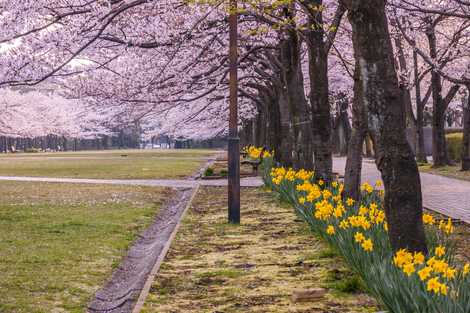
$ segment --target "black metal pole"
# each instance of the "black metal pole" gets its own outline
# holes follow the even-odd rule
[[[237,65],[238,60],[237,45],[237,30],[238,26],[237,15],[237,0],[230,0],[229,31],[229,80],[230,92],[229,117],[228,159],[228,217],[229,223],[240,224],[240,155],[239,148],[238,125],[238,88]]]

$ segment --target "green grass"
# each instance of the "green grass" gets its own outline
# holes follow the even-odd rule
[[[41,184],[10,182],[1,182],[0,187],[1,199],[0,210],[0,312],[17,313],[56,312],[84,312],[87,304],[97,290],[101,287],[125,254],[130,244],[141,231],[151,223],[163,200],[169,196],[169,190],[163,188],[64,184]]]
[[[88,178],[119,179],[145,179],[168,178],[181,178],[189,176],[196,172],[205,162],[206,158],[215,153],[210,150],[165,150],[120,150],[75,152],[15,154],[0,155],[0,176],[24,176],[47,177]]]

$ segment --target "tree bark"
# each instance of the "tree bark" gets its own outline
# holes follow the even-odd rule
[[[411,130],[411,145],[414,151],[417,151],[417,122],[413,110],[410,90],[406,87],[404,90],[404,95],[406,126],[408,128]],[[408,72],[406,57],[403,48],[402,39],[395,35],[394,39],[398,52],[398,64],[400,71],[400,75]],[[403,74],[403,77],[400,78],[401,80],[406,82],[408,79],[406,75],[407,74]]]
[[[296,30],[287,30],[285,39],[281,41],[280,52],[281,74],[283,85],[281,92],[281,112],[282,126],[285,130],[286,137],[283,137],[283,153],[286,159],[290,158],[290,164],[295,168],[313,169],[312,144],[311,133],[312,133],[310,121],[308,117],[308,104],[305,95],[303,79],[303,74],[301,68],[301,59],[300,42]]]
[[[461,154],[462,162],[461,167],[462,171],[466,171],[470,170],[470,84],[466,85],[467,93],[466,99],[463,100],[463,110],[464,114],[463,119],[463,133],[462,150]]]
[[[393,51],[385,9],[385,0],[341,0],[348,9],[348,14],[352,27],[353,44],[358,78],[355,82],[355,96],[363,101],[366,109],[369,129],[375,138],[376,162],[381,174],[385,190],[384,207],[389,227],[389,236],[391,244],[394,250],[406,248],[412,251],[421,251],[427,253],[425,236],[422,219],[422,200],[420,180],[418,169],[414,155],[406,138],[405,127],[403,92],[399,87],[394,61]]]
[[[423,131],[424,123],[424,115],[423,113],[425,105],[427,101],[425,103],[421,98],[421,89],[419,76],[418,63],[418,54],[414,50],[413,55],[414,64],[413,62],[414,72],[415,90],[417,115],[416,116],[416,135],[417,139],[416,152],[417,161],[421,163],[427,163],[427,157],[425,149],[424,134],[424,129]]]
[[[371,133],[367,133],[364,140],[365,144],[365,156],[368,158],[372,158],[374,157],[373,146],[372,138],[370,134]]]
[[[339,153],[340,156],[347,156],[348,150],[348,146],[351,136],[351,126],[349,120],[347,109],[348,109],[348,97],[344,94],[341,93],[337,95],[336,104],[336,108],[337,114],[335,119],[333,128],[335,135],[334,141],[335,143],[335,153]]]
[[[279,88],[274,88],[269,89],[265,89],[261,91],[262,101],[265,104],[263,114],[264,112],[265,130],[264,141],[266,146],[271,149],[275,152],[274,156],[278,162],[282,162],[281,148],[281,144],[282,140],[280,112],[279,97],[276,91]],[[261,127],[263,126],[259,125]]]
[[[322,10],[312,10],[309,19],[310,30],[307,34],[306,42],[308,47],[309,63],[310,94],[309,96],[311,108],[313,138],[314,154],[314,168],[316,177],[326,180],[331,180],[333,162],[332,155],[332,133],[331,116],[329,98],[328,73],[328,52],[325,43],[325,37]],[[323,0],[310,0],[305,2],[312,8],[321,8],[323,4]]]
[[[445,129],[445,113],[449,103],[455,95],[459,88],[458,86],[453,86],[444,100],[442,96],[442,81],[438,71],[431,71],[431,83],[433,104],[432,125],[433,151],[433,167],[438,167],[448,165],[451,163],[448,156]],[[426,30],[426,34],[428,41],[430,56],[433,59],[437,59],[437,41],[433,22],[429,22]]]
[[[345,196],[356,200],[360,200],[360,192],[363,148],[364,141],[367,134],[367,114],[363,99],[362,97],[354,97],[352,112],[352,134],[349,143],[345,171],[344,183],[345,187]],[[354,87],[354,93],[360,94],[361,91],[356,89],[361,88],[359,83],[361,79],[359,75],[360,71],[356,70],[354,77],[355,82]]]

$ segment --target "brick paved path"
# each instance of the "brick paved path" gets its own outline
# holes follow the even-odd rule
[[[421,181],[423,197],[423,204],[425,208],[438,212],[450,217],[470,223],[470,182],[440,176],[426,173],[421,173]],[[381,178],[380,173],[377,169],[373,160],[367,160],[363,161],[362,177],[362,181],[367,181],[372,183]],[[336,173],[344,174],[346,158],[335,158],[333,168]]]

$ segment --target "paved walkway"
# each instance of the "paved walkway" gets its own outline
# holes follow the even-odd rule
[[[423,197],[423,204],[425,208],[438,212],[450,217],[470,223],[470,182],[440,176],[426,173],[420,173]],[[362,181],[367,181],[371,183],[381,179],[380,173],[377,169],[374,161],[367,159],[363,161],[362,176]],[[346,158],[335,158],[333,167],[334,171],[344,175]]]
[[[71,183],[92,184],[101,184],[124,185],[157,186],[160,187],[183,188],[193,188],[197,186],[227,186],[227,179],[202,180],[166,179],[134,179],[130,180],[116,179],[90,179],[68,178],[33,177],[7,176],[0,176],[0,180],[7,181],[45,182]],[[258,187],[264,185],[260,177],[247,177],[240,180],[241,187]]]

